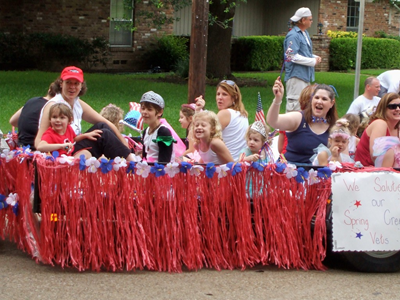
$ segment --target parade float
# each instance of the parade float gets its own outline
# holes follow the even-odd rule
[[[356,268],[362,271],[392,272],[400,269],[400,214],[398,204],[400,193],[400,177],[396,171],[335,164],[326,167],[306,169],[285,163],[258,164],[233,163],[217,166],[213,164],[199,165],[186,162],[165,164],[129,163],[122,159],[74,159],[70,157],[31,152],[29,148],[2,151],[0,162],[0,237],[12,241],[39,263],[92,271],[151,270],[173,272],[205,268],[224,269],[243,269],[257,265],[275,265],[284,269],[325,270],[323,263],[328,248],[343,253]]]

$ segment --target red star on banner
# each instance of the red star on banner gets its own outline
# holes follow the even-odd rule
[[[360,205],[361,207],[361,201],[357,200],[356,201],[354,205],[357,206],[357,209]]]

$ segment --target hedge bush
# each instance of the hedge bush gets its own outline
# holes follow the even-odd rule
[[[392,39],[363,38],[361,61],[361,69],[389,69],[400,68],[400,42],[396,40]],[[356,67],[355,66],[357,49],[357,39],[345,38],[333,38],[330,43],[330,70],[348,70]]]
[[[188,38],[178,36],[170,35],[165,35],[160,38],[157,38],[155,44],[151,50],[149,50],[145,56],[147,65],[151,69],[158,66],[164,71],[168,71],[175,70],[175,67],[180,60],[185,60],[189,55],[187,43],[188,43]]]
[[[232,70],[237,71],[257,71],[280,70],[283,60],[283,42],[285,37],[279,36],[248,36],[246,37],[241,37],[234,41],[232,45],[231,60]]]
[[[75,64],[81,65],[81,67],[87,70],[99,64],[106,65],[108,58],[108,42],[103,38],[96,37],[90,41],[67,35],[44,33],[20,34],[8,34],[0,33],[0,63],[1,69],[15,70],[34,69],[51,71],[52,66]]]

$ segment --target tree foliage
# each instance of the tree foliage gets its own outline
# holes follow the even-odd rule
[[[248,0],[210,0],[209,17],[209,25],[207,71],[208,75],[219,78],[231,76],[230,62],[232,27],[236,8],[240,2],[246,3]],[[193,0],[148,0],[147,3],[151,9],[138,11],[136,15],[140,18],[152,20],[152,26],[159,29],[164,25],[173,23],[175,18],[167,15],[165,11],[172,8],[176,11],[181,9],[191,4]],[[124,0],[124,5],[127,11],[132,11],[140,3],[144,3],[144,0]],[[122,26],[128,26],[132,31],[137,29],[134,25],[135,19],[131,23],[127,23]]]

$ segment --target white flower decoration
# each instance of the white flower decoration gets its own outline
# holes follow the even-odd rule
[[[316,170],[312,169],[310,169],[308,173],[309,173],[309,177],[308,179],[309,185],[311,185],[315,184],[319,182],[319,179],[317,175],[319,173]]]
[[[134,159],[132,161],[136,162],[136,163],[141,161],[142,159],[140,156],[136,155],[134,155]]]
[[[204,168],[202,166],[198,165],[193,165],[191,169],[189,170],[190,174],[190,175],[199,176],[204,170]]]
[[[164,169],[165,173],[169,175],[169,177],[173,178],[174,176],[180,172],[179,168],[179,164],[176,162],[171,162],[167,164]]]
[[[363,166],[360,161],[356,161],[354,164],[354,167],[357,168],[363,168]]]
[[[1,157],[6,159],[6,162],[8,162],[14,158],[15,151],[11,151],[8,149],[4,149],[2,155],[1,153]]]
[[[1,154],[1,158],[6,158],[7,154],[8,156],[9,150],[10,149],[4,149]]]
[[[125,167],[127,166],[126,159],[124,158],[119,157],[115,157],[113,167],[114,171],[118,171],[121,167]]]
[[[11,206],[15,206],[18,201],[18,197],[17,193],[10,193],[8,197],[6,199],[6,203]]]
[[[26,148],[24,151],[25,154],[29,154],[33,151],[29,148]]]
[[[216,171],[218,174],[218,178],[226,177],[227,175],[227,171],[229,171],[229,169],[226,165],[226,164],[222,165],[216,167]]]
[[[142,176],[143,178],[147,178],[150,172],[151,168],[147,163],[148,162],[138,162],[136,166],[136,174]]]
[[[72,156],[68,156],[64,154],[62,154],[61,157],[58,158],[58,161],[62,164],[74,165],[75,158]]]
[[[329,165],[330,170],[334,171],[338,168],[341,169],[342,167],[341,163],[338,161],[331,161],[330,160]]]
[[[289,179],[293,177],[296,177],[298,172],[297,169],[296,165],[292,164],[289,163],[285,169],[284,172],[285,173],[287,178]]]
[[[89,173],[96,173],[98,168],[99,168],[100,164],[100,162],[94,157],[90,157],[92,158],[87,159],[85,163],[88,168],[89,169],[87,169]]]

